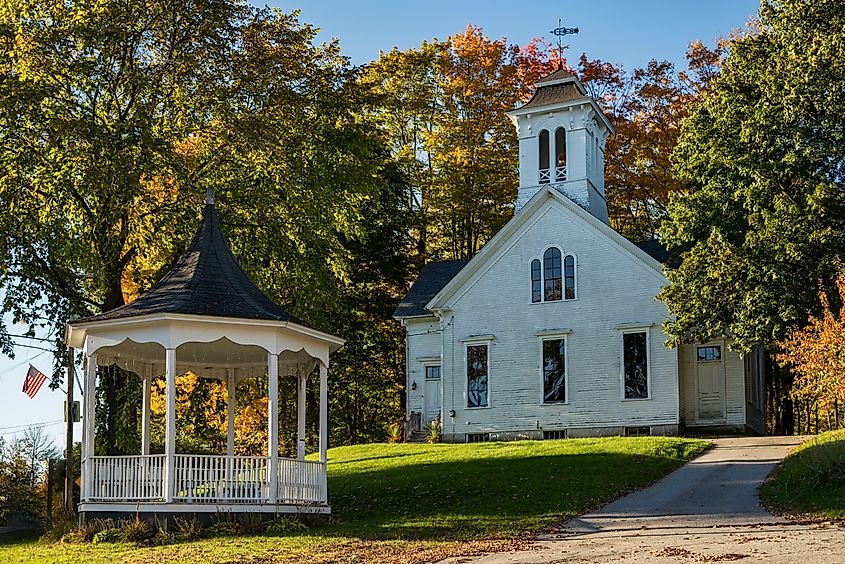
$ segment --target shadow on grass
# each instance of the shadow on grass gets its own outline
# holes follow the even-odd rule
[[[538,456],[502,456],[442,462],[423,462],[356,474],[347,470],[329,476],[330,499],[338,533],[369,539],[401,538],[420,539],[445,539],[501,538],[523,532],[543,529],[603,504],[655,481],[684,462],[687,457],[671,446],[666,452],[653,455],[616,453],[573,453]]]

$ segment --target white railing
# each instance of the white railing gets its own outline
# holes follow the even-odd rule
[[[561,182],[566,180],[566,165],[564,165],[555,167],[555,178],[556,182]]]
[[[112,501],[141,501],[162,499],[164,495],[164,479],[165,455],[132,455],[128,456],[96,456],[90,458],[92,475],[90,484],[92,489],[88,497],[95,500]]]
[[[539,183],[543,184],[544,183],[549,183],[551,179],[551,169],[548,168],[544,169],[539,169]]]
[[[273,500],[270,495],[270,458],[265,456],[241,456],[176,454],[174,461],[172,501],[186,503],[247,503],[322,504],[327,503],[326,464],[318,461],[278,458],[277,485]],[[131,455],[127,456],[97,456],[90,459],[90,466],[86,464],[83,471],[91,468],[91,491],[84,496],[91,501],[163,501],[165,495],[166,455]]]
[[[326,471],[325,462],[280,458],[278,464],[278,483],[277,498],[280,503],[302,504],[323,503],[327,502],[326,477]]]
[[[194,455],[177,454],[175,462],[175,480],[173,497],[175,501],[200,502],[246,502],[269,501],[269,457],[242,456]]]

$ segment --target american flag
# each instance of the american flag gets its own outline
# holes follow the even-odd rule
[[[22,391],[27,394],[30,398],[34,398],[47,378],[44,374],[31,365],[30,366],[24,382]]]

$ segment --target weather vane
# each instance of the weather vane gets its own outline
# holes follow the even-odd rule
[[[562,68],[563,54],[563,49],[569,48],[569,45],[563,45],[562,41],[564,36],[572,34],[579,34],[579,28],[568,28],[562,26],[562,19],[559,17],[558,27],[550,31],[553,35],[557,36],[557,44],[559,55],[559,67]]]

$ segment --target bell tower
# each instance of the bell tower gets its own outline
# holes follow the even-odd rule
[[[608,224],[608,215],[604,187],[604,154],[607,137],[614,131],[612,125],[575,75],[561,67],[539,80],[533,97],[519,108],[507,113],[517,128],[519,143],[519,190],[515,208],[517,213],[542,187],[551,186],[602,221]]]

